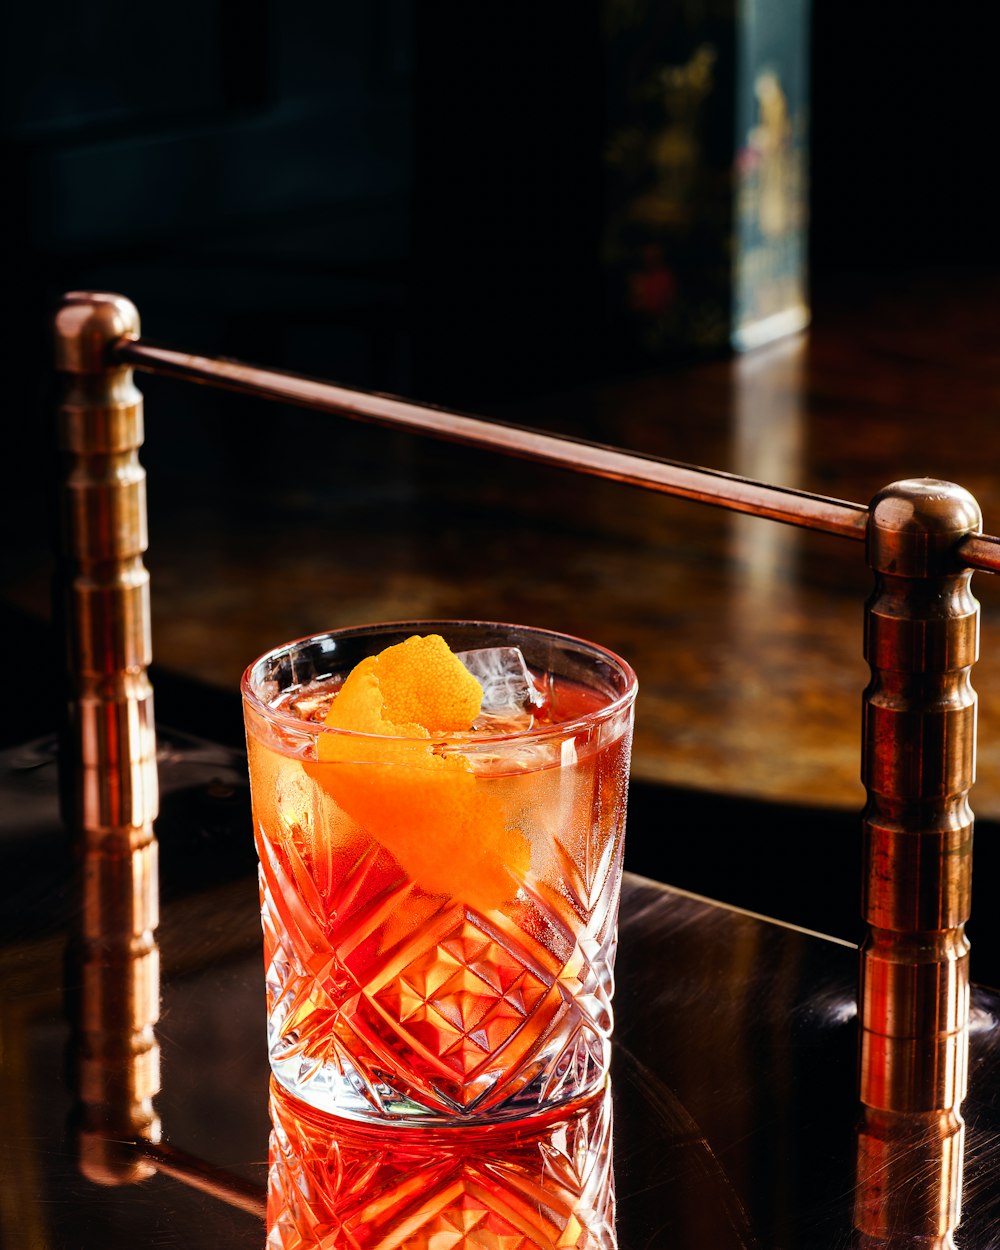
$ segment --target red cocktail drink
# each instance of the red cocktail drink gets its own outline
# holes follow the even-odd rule
[[[275,1077],[295,1096],[336,1115],[395,1122],[456,1123],[523,1117],[592,1094],[604,1084],[608,1064],[617,915],[635,678],[626,664],[599,647],[543,631],[474,623],[418,623],[335,632],[281,648],[247,670],[244,693],[265,944],[270,1054]],[[468,667],[486,682],[486,710],[468,711]],[[425,640],[442,636],[461,660]]]

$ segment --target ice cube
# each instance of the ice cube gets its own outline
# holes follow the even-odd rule
[[[322,722],[329,710],[335,694],[329,683],[324,684],[314,683],[300,689],[288,698],[288,708],[298,718],[309,721]]]
[[[536,686],[520,649],[516,647],[495,647],[456,652],[457,657],[483,687],[482,713],[488,716],[506,716],[516,712],[530,712],[530,706],[540,707],[544,702],[544,695]],[[512,732],[512,728],[496,732]]]
[[[560,744],[551,740],[532,738],[521,742],[494,748],[488,739],[481,750],[466,750],[465,754],[475,774],[494,777],[511,777],[557,766],[560,761]]]
[[[473,722],[472,727],[475,732],[497,735],[519,733],[530,730],[534,724],[534,715],[529,708],[506,707],[494,712],[481,712]]]

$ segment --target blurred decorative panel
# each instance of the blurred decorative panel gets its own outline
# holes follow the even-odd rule
[[[650,0],[607,0],[605,11],[608,64],[606,169],[608,194],[603,259],[608,295],[610,332],[627,354],[654,361],[733,348],[746,349],[800,329],[807,323],[808,0],[695,0],[683,5],[656,5]]]

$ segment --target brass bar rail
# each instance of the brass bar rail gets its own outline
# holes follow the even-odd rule
[[[963,488],[938,482],[910,481],[887,487],[872,502],[867,549],[876,584],[866,609],[865,654],[872,673],[863,703],[862,774],[868,795],[862,823],[865,865],[863,912],[868,931],[861,953],[858,1172],[855,1218],[863,1247],[913,1244],[946,1247],[960,1217],[964,1129],[961,1108],[967,1085],[970,998],[969,945],[964,932],[971,905],[973,815],[967,798],[975,775],[976,697],[969,678],[978,654],[980,607],[970,591],[971,571],[955,566],[955,543],[982,524],[978,504]]]
[[[385,426],[401,428],[452,442],[494,451],[663,493],[861,541],[864,537],[867,509],[862,505],[786,488],[782,488],[724,472],[643,455],[595,443],[461,414],[376,393],[362,392],[310,378],[233,361],[193,355],[147,343],[139,339],[122,338],[111,348],[114,361],[143,370]]]
[[[77,574],[72,608],[77,634],[92,614],[91,571],[101,576],[98,604],[117,611],[130,647],[116,646],[114,629],[102,654],[71,648],[70,664],[84,753],[75,766],[92,769],[95,788],[119,811],[121,778],[148,760],[152,731],[147,681],[144,500],[125,488],[138,480],[134,454],[141,440],[133,368],[435,437],[865,543],[876,586],[865,610],[866,654],[873,677],[865,693],[861,760],[866,785],[864,915],[868,930],[860,967],[861,1042],[858,1229],[868,1246],[885,1244],[881,1178],[907,1161],[892,1143],[921,1140],[920,1167],[907,1212],[892,1211],[915,1236],[947,1237],[960,1212],[962,1125],[960,1109],[965,1088],[969,994],[968,949],[964,929],[971,895],[972,815],[967,799],[974,775],[976,697],[969,679],[978,644],[977,607],[969,589],[970,570],[1000,572],[1000,538],[981,533],[978,505],[960,486],[928,479],[892,483],[866,506],[654,457],[355,390],[292,374],[158,347],[140,339],[137,313],[122,296],[75,292],[57,315],[57,366],[68,378],[62,413],[71,468],[63,487],[69,506],[64,550]],[[82,1100],[100,1127],[143,1139],[144,1164],[190,1179],[200,1164],[158,1145],[158,1123],[147,1113],[155,1077],[129,1083],[97,1062]],[[155,807],[152,788],[125,820],[95,820],[99,807],[83,803],[76,815],[84,846],[100,834],[102,849],[121,865],[143,835]],[[126,915],[118,894],[108,908],[94,907],[88,925],[116,936],[150,932],[156,921],[151,901],[142,916]],[[108,721],[124,708],[144,732],[116,734],[111,744],[87,734],[89,699]],[[138,1023],[145,1039],[155,1023],[155,1004],[142,998],[135,1022],[92,1020],[93,1035],[118,1037]],[[112,451],[134,468],[127,483],[105,473]],[[126,1165],[92,1170],[107,1183],[135,1178]],[[252,1192],[227,1193],[215,1176],[218,1194],[257,1210]],[[133,585],[143,591],[130,615],[124,594]],[[105,551],[100,536],[110,530],[121,537],[114,549]]]
[[[61,574],[67,637],[69,766],[62,779],[65,815],[73,830],[80,903],[75,944],[80,981],[75,1057],[79,1096],[76,1121],[81,1168],[90,1179],[103,1184],[127,1183],[152,1174],[150,1163],[122,1145],[134,1136],[158,1142],[161,1127],[152,1102],[160,1087],[159,1052],[155,1031],[159,1010],[158,847],[153,824],[159,808],[152,690],[146,673],[151,659],[149,576],[142,559],[147,545],[145,475],[137,453],[143,441],[143,403],[129,367],[109,361],[108,344],[126,333],[138,334],[138,315],[130,300],[82,293],[67,296],[54,321],[56,367],[65,381],[57,416],[58,444],[63,457]]]
[[[482,448],[714,506],[859,541],[866,537],[868,506],[791,488],[776,486],[734,474],[451,411],[382,394],[361,391],[312,378],[232,360],[192,354],[131,337],[122,337],[110,347],[112,360],[148,372],[389,427],[400,428],[468,446]],[[1000,537],[977,533],[961,543],[958,556],[965,567],[1000,573]]]

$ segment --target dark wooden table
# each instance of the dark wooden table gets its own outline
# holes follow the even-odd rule
[[[162,1091],[157,1101],[169,1151],[227,1179],[237,1207],[162,1172],[136,1185],[102,1188],[81,1176],[74,1153],[67,1005],[74,1000],[75,975],[66,944],[76,909],[63,833],[59,829],[52,741],[38,741],[0,755],[0,1110],[0,1245],[35,1250],[77,1250],[144,1245],[193,1249],[262,1245],[269,1127],[260,938],[243,758],[219,747],[164,734],[160,755],[163,918],[159,933],[163,970],[161,1015]],[[590,1250],[657,1250],[668,1247],[757,1250],[836,1250],[857,1243],[853,1214],[857,1141],[855,951],[850,945],[776,923],[636,877],[627,877],[623,897],[612,1087],[614,1184],[618,1209]],[[965,1205],[958,1243],[969,1250],[993,1246],[1000,1221],[1000,1189],[996,1184],[996,1144],[1000,1137],[1000,995],[974,990],[965,1158]],[[906,1250],[932,1244],[902,1235],[884,1245]]]

